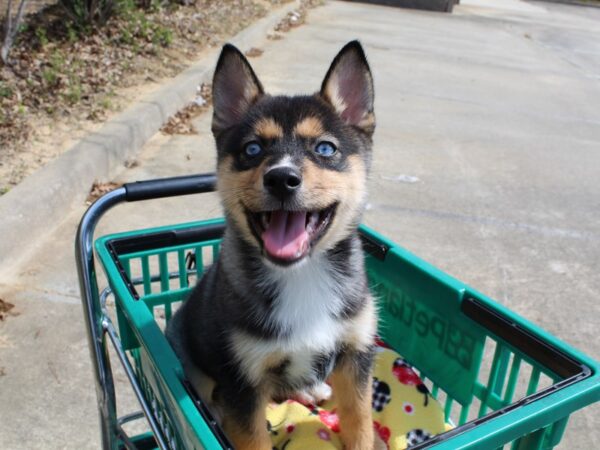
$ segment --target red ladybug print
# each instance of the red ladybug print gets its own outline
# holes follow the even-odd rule
[[[318,413],[322,423],[324,424],[335,433],[339,433],[340,430],[339,425],[339,418],[335,410],[331,411],[322,410]]]
[[[411,366],[406,363],[402,358],[398,358],[394,361],[392,371],[400,383],[407,385],[417,385],[422,383],[420,378],[418,376],[414,371]]]
[[[391,433],[390,429],[386,426],[382,426],[377,420],[373,422],[375,430],[378,434],[380,438],[384,441],[388,449],[389,449],[389,441],[391,434]]]
[[[383,348],[390,349],[390,347],[378,336],[376,336],[375,339],[375,343],[377,347],[381,347]]]
[[[414,371],[410,365],[405,362],[402,358],[398,358],[393,362],[392,372],[401,383],[407,385],[411,385],[416,386],[416,388],[420,393],[424,395],[424,406],[428,405],[429,392],[426,386],[419,377]]]

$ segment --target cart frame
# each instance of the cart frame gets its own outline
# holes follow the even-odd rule
[[[209,192],[214,191],[217,182],[214,173],[136,182],[126,184],[103,196],[90,206],[80,222],[75,243],[76,259],[85,319],[94,371],[100,421],[102,448],[113,450],[121,448],[136,449],[156,448],[167,449],[171,447],[147,400],[137,379],[135,370],[123,348],[119,334],[108,313],[105,302],[111,291],[109,286],[100,293],[94,259],[94,232],[99,221],[108,210],[121,203]],[[551,448],[560,441],[570,413],[600,399],[600,377],[597,363],[511,312],[472,291],[464,297],[461,306],[463,314],[491,331],[507,345],[524,352],[545,367],[560,375],[560,381],[549,387],[433,438],[429,443],[412,448],[424,448],[434,444],[436,449],[480,448],[487,449],[486,436],[494,436],[496,441],[513,442],[516,427],[525,431],[512,448],[531,449]],[[115,389],[109,353],[109,341],[114,349],[141,406],[140,412],[117,418]],[[362,230],[366,251],[378,259],[390,249],[376,233]],[[125,423],[144,417],[148,420],[150,432],[137,436],[129,436],[122,427]],[[213,435],[214,441],[223,448],[232,448],[208,412],[200,410]],[[494,355],[494,363],[508,365],[505,355]],[[552,427],[551,438],[544,437],[548,426]],[[498,390],[494,380],[487,389]],[[561,398],[555,396],[560,390]]]

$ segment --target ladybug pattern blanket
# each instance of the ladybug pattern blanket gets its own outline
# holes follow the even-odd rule
[[[444,414],[440,405],[430,394],[427,388],[413,369],[393,350],[380,346],[376,356],[373,383],[373,420],[376,431],[390,450],[400,450],[425,441],[434,435],[450,429],[444,420]],[[336,411],[335,398],[320,406],[306,406],[292,400],[279,404],[269,405],[267,409],[268,425],[273,444],[273,450],[331,450],[342,449],[342,444],[339,438],[339,421]]]

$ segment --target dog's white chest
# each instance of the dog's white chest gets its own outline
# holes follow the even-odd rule
[[[278,294],[274,302],[273,310],[270,318],[285,334],[290,336],[290,340],[306,343],[314,342],[310,347],[317,346],[319,342],[327,342],[336,325],[336,320],[332,317],[342,308],[341,288],[331,271],[325,258],[313,258],[297,267],[285,269],[277,268],[271,272],[271,282],[278,286]]]
[[[286,377],[292,380],[310,378],[315,369],[315,359],[322,355],[333,353],[343,333],[343,324],[334,316],[343,307],[339,286],[320,261],[310,261],[297,267],[274,270],[270,282],[278,284],[278,294],[274,302],[269,321],[282,332],[282,338],[272,339],[257,338],[241,332],[234,335],[233,346],[236,355],[249,379],[256,383],[260,383],[266,369],[282,360],[287,360]]]

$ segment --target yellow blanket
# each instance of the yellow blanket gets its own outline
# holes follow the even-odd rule
[[[373,387],[373,420],[376,431],[391,450],[403,449],[426,440],[433,435],[441,433],[447,430],[442,409],[438,402],[432,398],[427,389],[413,370],[398,354],[393,351],[379,346],[375,364]],[[306,406],[291,400],[283,403],[270,405],[267,410],[267,417],[274,450],[327,450],[342,449],[342,444],[339,438],[339,421],[336,413],[335,398],[318,407]]]

